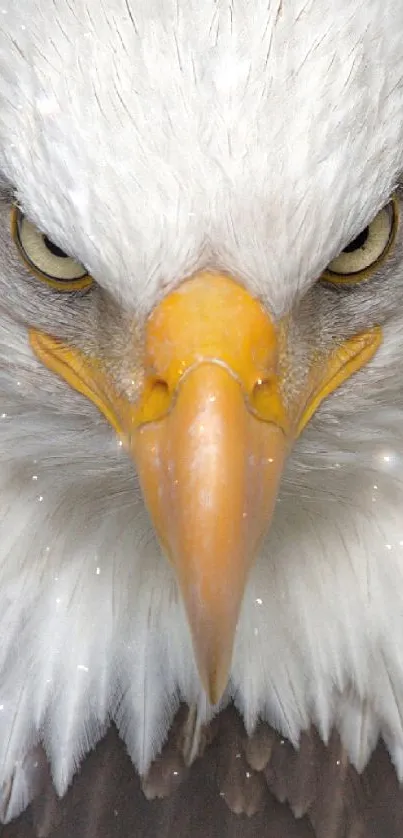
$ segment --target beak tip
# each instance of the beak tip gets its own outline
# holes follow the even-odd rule
[[[209,670],[199,667],[199,671],[200,679],[208,700],[211,705],[214,706],[218,705],[222,698],[228,683],[229,677],[228,666],[224,668],[214,667]]]
[[[223,689],[219,688],[216,684],[210,684],[208,688],[207,695],[210,705],[214,706],[218,705],[223,695],[225,688]]]

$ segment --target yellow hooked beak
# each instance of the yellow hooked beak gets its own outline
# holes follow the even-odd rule
[[[285,352],[287,337],[285,323],[277,327],[260,303],[230,277],[205,272],[190,279],[162,300],[151,314],[146,325],[143,385],[135,403],[120,395],[101,362],[41,332],[30,330],[30,342],[40,360],[98,406],[124,441],[135,462],[148,508],[162,545],[177,574],[188,617],[199,674],[211,702],[216,704],[225,689],[230,669],[235,631],[247,577],[261,538],[270,523],[285,459],[290,447],[322,399],[371,358],[382,339],[378,328],[350,339],[328,357],[313,364],[298,400],[286,398],[286,374],[280,361]]]

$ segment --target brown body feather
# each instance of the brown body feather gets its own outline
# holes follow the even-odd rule
[[[362,776],[349,765],[338,737],[334,735],[325,747],[314,730],[304,735],[298,752],[272,730],[262,725],[253,739],[247,737],[239,717],[233,709],[227,709],[213,724],[203,739],[202,752],[188,768],[184,758],[184,732],[188,721],[185,709],[179,713],[164,750],[142,782],[137,774],[115,729],[111,728],[106,737],[88,757],[63,800],[57,798],[48,773],[44,772],[40,793],[28,810],[18,819],[0,830],[0,838],[155,838],[286,838],[400,838],[403,834],[403,789],[399,788],[394,770],[384,747],[379,744]]]

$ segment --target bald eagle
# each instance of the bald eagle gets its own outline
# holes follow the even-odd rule
[[[403,6],[390,0],[114,0],[3,0],[0,10],[0,770],[3,821],[15,817],[34,797],[33,766],[38,747],[44,747],[57,793],[63,796],[83,758],[115,722],[138,774],[144,776],[163,745],[180,703],[192,709],[191,750],[197,750],[202,728],[234,701],[249,736],[264,721],[296,748],[312,725],[325,743],[335,729],[352,765],[361,773],[380,738],[387,747],[399,780],[403,780],[403,281],[402,174],[403,166]]]

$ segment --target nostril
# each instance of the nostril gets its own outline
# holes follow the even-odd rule
[[[270,400],[272,400],[274,385],[273,380],[267,379],[258,379],[252,390],[251,396],[251,400],[254,410],[260,414],[264,415]]]
[[[276,374],[266,378],[257,380],[252,389],[250,399],[251,408],[261,420],[276,424],[284,428],[287,423],[284,406],[279,391],[279,382]]]
[[[171,403],[171,396],[168,384],[162,379],[154,379],[147,387],[144,396],[142,415],[142,422],[150,422],[155,421],[163,417],[169,411]]]
[[[152,389],[156,397],[169,398],[169,387],[166,381],[162,379],[157,379],[153,382]]]

